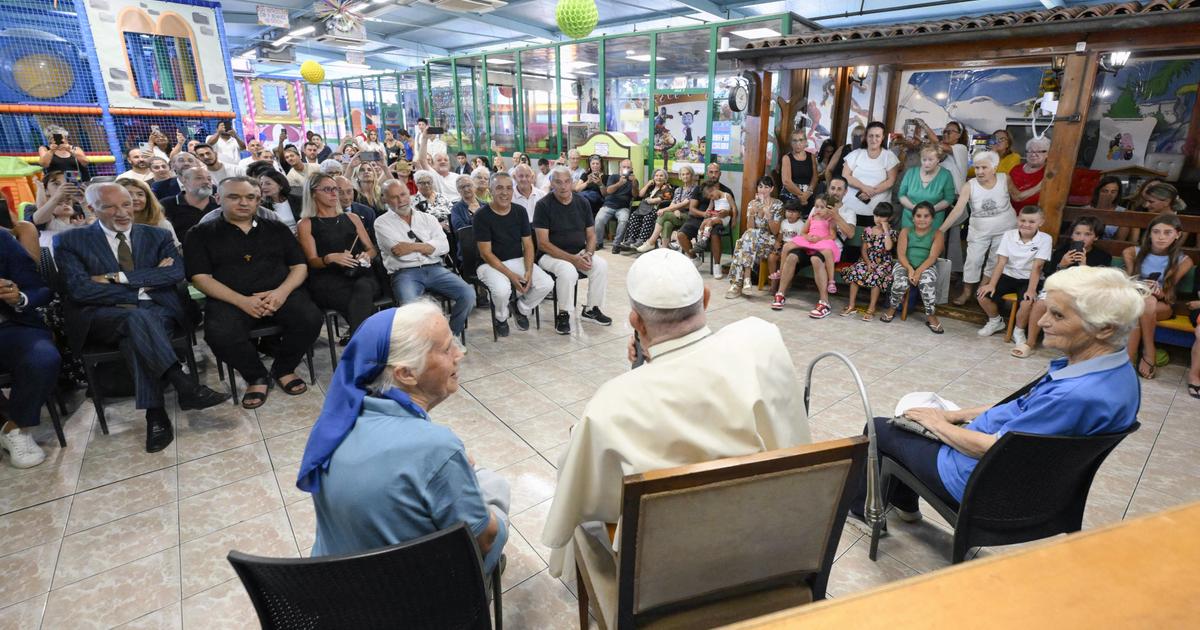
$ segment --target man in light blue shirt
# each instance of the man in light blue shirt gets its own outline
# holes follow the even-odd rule
[[[508,485],[492,471],[475,469],[462,443],[449,428],[432,423],[427,412],[458,389],[457,366],[463,355],[438,307],[425,300],[373,315],[357,331],[343,355],[321,415],[310,436],[297,486],[313,493],[317,527],[312,556],[350,554],[404,542],[464,523],[477,539],[486,574],[496,568],[507,539]]]

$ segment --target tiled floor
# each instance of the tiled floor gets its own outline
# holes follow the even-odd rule
[[[302,397],[289,397],[276,390],[265,407],[251,413],[229,404],[203,412],[172,411],[178,438],[167,450],[156,454],[143,453],[144,423],[128,399],[110,406],[110,435],[102,435],[88,400],[67,420],[68,449],[58,449],[45,422],[38,440],[50,450],[47,462],[28,472],[0,466],[0,628],[257,628],[253,610],[225,557],[230,548],[270,556],[306,555],[313,542],[314,518],[310,500],[293,486],[299,459],[331,372],[326,351],[316,351],[319,386]],[[545,315],[542,329],[491,342],[485,311],[477,311],[471,320],[469,352],[461,369],[463,388],[432,414],[457,432],[479,464],[499,470],[512,484],[512,514],[504,597],[505,625],[511,628],[571,628],[576,622],[574,587],[547,575],[547,551],[538,541],[555,487],[555,464],[565,447],[569,427],[600,383],[626,370],[627,303],[623,280],[631,258],[609,256],[613,270],[606,311],[618,321],[609,329],[587,324],[567,338],[555,335]],[[708,318],[714,328],[753,314],[779,324],[802,379],[807,362],[823,350],[838,350],[851,356],[866,381],[873,409],[882,413],[909,391],[935,389],[961,405],[996,401],[1044,369],[1048,356],[1013,360],[999,335],[982,341],[970,325],[946,319],[946,335],[932,336],[918,320],[885,324],[832,316],[823,322],[807,319],[813,293],[797,293],[782,313],[771,312],[765,294],[746,300],[724,300],[726,284],[708,280],[713,295]],[[1085,521],[1089,528],[1200,498],[1200,403],[1185,395],[1182,366],[1172,364],[1143,386],[1142,429],[1123,442],[1103,466],[1093,486]],[[951,536],[934,516],[915,526],[894,522],[877,563],[867,560],[867,542],[850,529],[844,534],[828,588],[834,598],[947,565]],[[831,360],[816,369],[811,419],[814,440],[859,434],[865,419],[850,374]],[[202,378],[216,385],[215,371],[207,370]]]

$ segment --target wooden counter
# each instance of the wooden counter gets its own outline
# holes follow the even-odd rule
[[[794,608],[731,626],[739,629],[830,628],[992,628],[1008,630],[1096,628],[1200,628],[1200,502],[1163,512],[1054,540],[1030,548],[968,562],[842,598]]]

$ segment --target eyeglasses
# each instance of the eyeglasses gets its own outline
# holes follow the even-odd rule
[[[332,186],[324,186],[311,189],[315,192],[322,192],[328,194],[335,194],[339,192],[339,188]]]

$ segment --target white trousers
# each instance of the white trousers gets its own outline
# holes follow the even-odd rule
[[[555,276],[555,288],[559,309],[573,314],[575,306],[573,300],[575,287],[579,279],[579,274],[574,265],[567,261],[544,255],[539,260],[538,265],[547,272]],[[607,262],[599,254],[594,254],[592,258],[592,268],[586,272],[588,281],[588,290],[585,306],[592,307],[599,307],[603,305],[607,283]]]
[[[993,234],[981,234],[976,230],[968,230],[967,249],[963,264],[963,282],[973,284],[980,282],[981,270],[983,275],[990,277],[996,262],[996,254],[1004,232]]]
[[[509,302],[513,289],[511,281],[499,271],[486,264],[481,264],[475,273],[487,287],[491,294],[497,320],[506,321],[509,316]],[[541,269],[534,265],[531,277],[531,287],[517,301],[517,307],[521,314],[528,316],[533,312],[554,286],[553,280]],[[514,258],[501,262],[505,267],[522,277],[525,271],[523,258]]]

